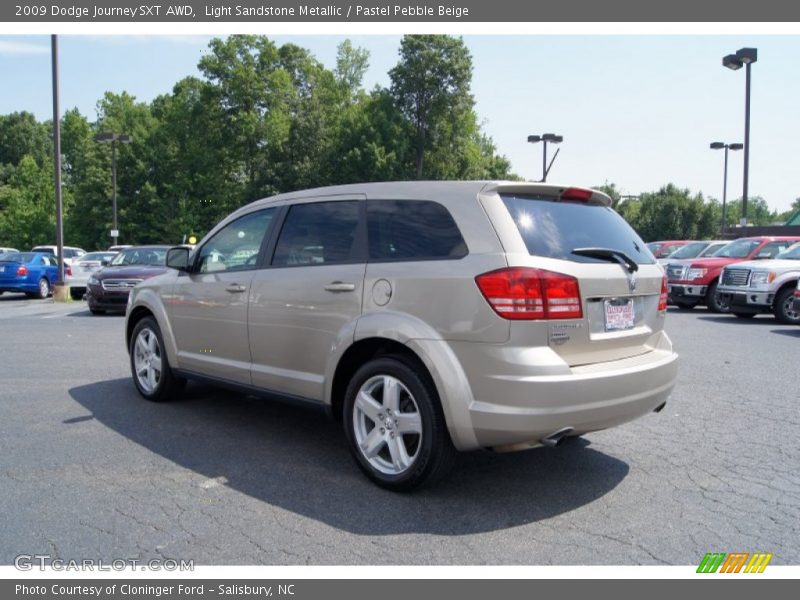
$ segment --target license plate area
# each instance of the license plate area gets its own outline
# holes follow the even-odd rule
[[[634,302],[632,298],[609,298],[603,300],[604,316],[604,324],[606,332],[621,331],[629,330],[635,328],[635,313]]]

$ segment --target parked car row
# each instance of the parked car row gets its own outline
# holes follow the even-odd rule
[[[125,246],[111,246],[108,251],[87,252],[83,249],[69,246],[63,246],[64,278],[73,299],[82,299],[85,295],[92,313],[101,313],[110,310],[124,311],[128,292],[136,283],[165,271],[165,258],[167,246]],[[0,294],[7,292],[21,292],[32,298],[48,298],[53,286],[59,282],[57,255],[57,247],[53,245],[35,246],[30,252],[21,252],[13,248],[0,247]]]
[[[670,303],[684,309],[690,309],[702,303],[715,313],[732,313],[741,318],[749,318],[760,312],[773,312],[778,320],[784,323],[800,323],[800,316],[794,309],[793,294],[800,278],[800,237],[759,236],[739,239],[730,242],[718,250],[711,256],[688,259],[677,258],[675,253],[667,261],[665,267],[668,282]]]

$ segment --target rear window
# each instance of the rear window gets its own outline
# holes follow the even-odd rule
[[[42,253],[55,254],[55,250],[53,248],[47,247],[37,247],[33,249],[33,252],[38,252]]]
[[[23,263],[27,263],[33,260],[36,254],[32,252],[24,252],[22,253],[12,253],[3,255],[2,260]]]
[[[467,247],[459,230],[451,215],[443,205],[430,201],[402,200],[386,201],[368,201],[367,207],[368,219],[369,257],[371,261],[387,261],[456,259],[464,257],[468,252]]]
[[[622,252],[638,264],[654,264],[655,259],[643,241],[628,223],[612,209],[604,206],[559,201],[533,196],[501,195],[502,200],[516,224],[530,254],[533,255],[585,263],[608,262],[598,258],[573,254],[572,250],[579,248],[602,248]]]

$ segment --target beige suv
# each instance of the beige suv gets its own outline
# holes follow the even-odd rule
[[[255,394],[321,405],[342,421],[356,463],[376,483],[395,490],[407,490],[445,474],[457,452],[482,448],[504,451],[556,445],[566,437],[611,427],[662,408],[675,382],[677,357],[663,328],[667,304],[666,279],[643,240],[610,208],[610,198],[597,191],[540,184],[489,182],[404,182],[351,185],[284,194],[246,205],[221,222],[192,250],[174,247],[168,253],[169,272],[138,284],[128,298],[126,338],[134,384],[145,399],[166,400],[179,393],[187,379],[203,379]]]

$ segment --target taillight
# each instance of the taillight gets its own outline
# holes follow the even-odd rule
[[[662,279],[661,290],[659,299],[658,310],[660,312],[666,312],[668,304],[668,290],[667,277],[663,275]]]
[[[567,275],[534,268],[510,267],[486,273],[475,278],[480,290],[497,314],[504,318],[514,320],[552,319],[563,319],[582,318],[581,298],[577,279]]]
[[[24,276],[28,275],[29,272],[26,266],[22,265],[17,270],[17,276]]]
[[[72,270],[70,265],[65,264],[64,269],[65,276],[72,276]]]
[[[800,298],[800,288],[799,288],[795,290],[793,295],[797,298]]]
[[[568,188],[560,195],[560,200],[565,201],[569,201],[588,202],[593,195],[593,191],[589,189],[579,188],[571,187],[573,188]]]

